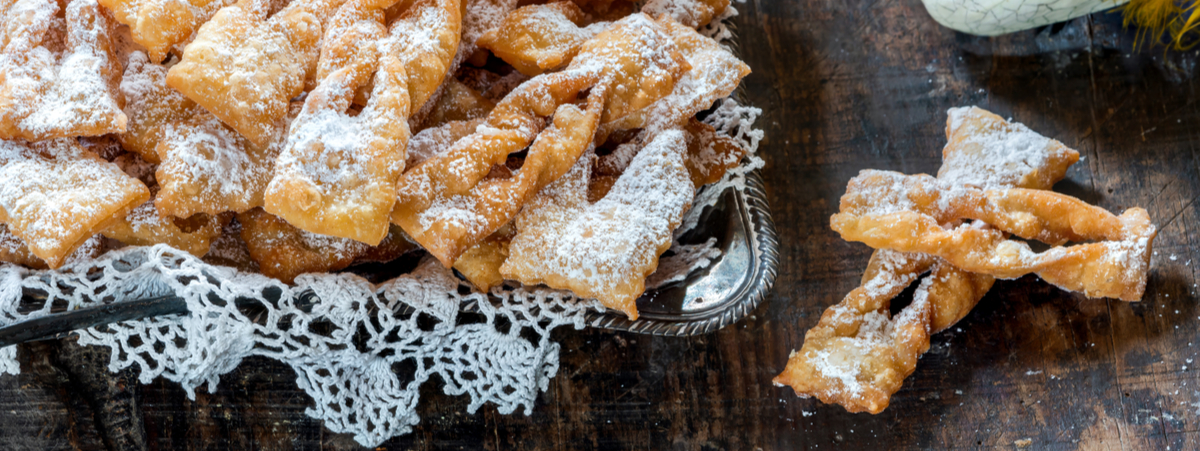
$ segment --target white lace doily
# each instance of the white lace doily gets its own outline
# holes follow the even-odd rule
[[[114,324],[80,331],[80,343],[111,348],[111,372],[134,366],[143,384],[160,377],[179,383],[191,398],[202,384],[212,393],[222,375],[235,369],[246,356],[261,356],[281,361],[296,371],[298,387],[313,398],[307,414],[322,420],[331,431],[350,433],[366,447],[409,432],[418,422],[419,387],[435,374],[442,379],[446,394],[468,396],[470,413],[489,401],[504,415],[522,407],[527,415],[558,369],[559,345],[549,340],[551,330],[564,324],[583,329],[586,311],[603,309],[600,303],[542,287],[502,286],[487,295],[476,291],[428,256],[412,271],[377,286],[352,273],[301,275],[292,287],[270,278],[204,262],[184,252],[161,245],[150,247],[128,247],[110,252],[95,260],[73,263],[52,271],[37,271],[0,263],[0,326],[50,314],[54,311],[172,294],[185,299],[190,313]],[[730,171],[718,186],[701,191],[680,230],[695,228],[703,206],[712,205],[725,187],[742,188],[745,174],[763,165],[754,153],[763,132],[752,127],[760,111],[727,98],[704,120],[740,142],[749,151],[741,166]],[[711,241],[697,245],[676,245],[670,257],[664,258],[652,281],[662,285],[680,279],[721,255]],[[702,32],[725,42],[733,36],[723,21],[737,13],[731,6],[725,15]],[[0,373],[19,374],[15,346],[0,349]],[[31,311],[25,292],[44,294],[46,300]],[[482,315],[483,322],[465,317]],[[459,313],[466,308],[479,313]]]

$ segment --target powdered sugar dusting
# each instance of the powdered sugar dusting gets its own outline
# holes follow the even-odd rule
[[[411,167],[448,150],[460,139],[472,133],[478,125],[482,124],[482,119],[450,122],[437,127],[425,129],[413,136],[408,143],[406,167]]]
[[[967,185],[988,189],[1000,189],[1014,187],[1049,189],[1049,179],[1061,178],[1061,172],[1078,158],[1077,153],[1019,123],[1005,123],[976,107],[961,107],[948,110],[947,136],[951,138],[944,152],[944,161],[937,178],[956,185]]]
[[[75,139],[60,139],[30,144],[14,141],[0,141],[0,208],[11,231],[25,241],[32,252],[55,268],[77,246],[96,232],[95,227],[148,199],[150,194],[144,185],[126,174],[118,167],[82,149]]]
[[[15,35],[7,36],[9,41],[0,57],[0,71],[6,75],[3,83],[4,97],[3,114],[16,126],[0,134],[9,137],[20,137],[33,140],[73,136],[93,136],[124,131],[127,119],[119,107],[116,85],[120,70],[111,42],[112,23],[100,10],[95,0],[76,0],[66,4],[65,21],[54,18],[59,6],[53,0],[22,0],[13,4],[6,13],[6,24],[11,24]]]
[[[283,145],[282,133],[267,146],[256,146],[222,123],[212,114],[194,104],[166,85],[167,67],[151,63],[143,52],[133,52],[130,57],[120,88],[127,100],[126,111],[131,119],[130,132],[121,136],[124,145],[148,160],[162,161],[156,173],[161,189],[155,203],[163,213],[181,217],[189,217],[196,213],[217,214],[226,211],[242,212],[263,204],[263,194],[273,173],[275,160]]]
[[[647,0],[641,11],[655,16],[666,15],[678,22],[689,27],[696,28],[707,24],[717,16],[725,11],[729,4],[729,0]]]
[[[465,0],[467,4],[466,13],[463,17],[463,25],[461,41],[456,60],[461,61],[472,56],[478,48],[476,42],[484,33],[498,26],[509,13],[516,9],[519,0]]]
[[[566,288],[586,297],[596,297],[608,306],[629,312],[634,299],[642,293],[645,278],[657,265],[658,256],[669,246],[673,232],[693,199],[694,189],[683,161],[687,148],[682,131],[674,130],[659,134],[639,153],[603,199],[595,203],[587,203],[587,188],[593,158],[583,157],[563,178],[547,187],[531,200],[516,220],[517,232],[510,246],[510,256],[500,272],[528,283],[540,281],[557,288]]]

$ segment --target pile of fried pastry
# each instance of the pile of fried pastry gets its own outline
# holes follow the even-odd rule
[[[997,280],[1035,274],[1052,285],[1090,297],[1139,301],[1144,292],[1156,229],[1144,208],[1130,208],[1118,216],[1075,198],[1049,191],[1079,159],[1077,151],[979,108],[951,108],[947,122],[943,164],[936,177],[866,169],[850,181],[830,226],[846,240],[864,243],[875,249],[863,276],[861,286],[824,312],[817,325],[807,332],[801,349],[792,353],[783,372],[773,382],[790,386],[802,397],[815,396],[824,403],[836,403],[853,412],[881,413],[930,345],[930,336],[957,323],[981,300]],[[893,316],[891,302],[914,283],[918,283],[910,303]],[[1050,248],[1035,253],[1028,241],[1042,242]]]
[[[730,93],[751,70],[725,47],[696,31],[727,11],[729,0],[569,0],[8,0],[0,8],[0,260],[41,269],[92,257],[111,246],[166,244],[188,253],[290,282],[301,273],[337,271],[361,261],[387,261],[420,247],[484,291],[507,280],[569,290],[637,318],[636,301],[700,187],[717,181],[744,157],[745,148],[696,118]]]

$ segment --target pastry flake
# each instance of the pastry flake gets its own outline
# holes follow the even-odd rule
[[[392,219],[446,266],[451,266],[460,255],[510,221],[529,197],[565,173],[591,143],[598,123],[605,117],[620,117],[647,105],[668,92],[687,67],[681,56],[674,50],[663,24],[635,13],[589,41],[566,70],[537,77],[519,87],[496,106],[475,132],[457,141],[451,149],[419,163],[400,177]],[[493,168],[504,165],[509,155],[529,148],[521,168],[510,176],[493,176]],[[586,103],[582,109],[572,102],[586,92]]]
[[[118,87],[121,69],[111,42],[116,23],[94,0],[73,0],[60,9],[59,3],[53,0],[23,0],[6,4],[7,8],[0,11],[5,20],[5,38],[0,51],[0,139],[24,139],[32,141],[81,136],[95,136],[125,131],[127,118],[121,110],[122,100]]]
[[[241,235],[253,260],[257,262],[262,274],[291,284],[297,276],[306,273],[324,273],[346,268],[369,249],[368,245],[349,239],[312,234],[292,226],[285,221],[260,209],[253,209],[236,216],[242,228]]]
[[[138,180],[125,174],[119,167],[83,149],[75,139],[59,139],[34,143],[16,141],[0,141],[0,222],[6,223],[10,231],[25,242],[31,252],[52,268],[56,268],[85,241],[150,198],[149,189]]]
[[[297,0],[269,17],[270,2],[266,0],[241,0],[236,4],[222,8],[197,31],[195,39],[185,47],[182,60],[168,71],[167,84],[197,103],[257,146],[267,146],[284,126],[290,100],[301,93],[317,59],[322,28],[321,18],[330,15],[340,3],[336,0]]]
[[[118,22],[128,26],[133,40],[145,48],[152,62],[160,63],[166,59],[172,49],[186,43],[202,25],[206,22],[221,8],[233,4],[234,0],[98,0],[99,4],[110,10]]]
[[[506,277],[530,285],[542,283],[554,288],[567,289],[584,298],[595,298],[609,308],[623,312],[633,320],[638,316],[635,301],[642,294],[646,277],[657,268],[658,258],[671,244],[672,233],[693,200],[695,187],[685,163],[688,145],[682,131],[663,132],[640,150],[621,175],[599,201],[589,202],[589,183],[592,170],[591,158],[581,159],[569,173],[533,198],[516,219],[517,232],[509,247],[509,256],[499,271]]]

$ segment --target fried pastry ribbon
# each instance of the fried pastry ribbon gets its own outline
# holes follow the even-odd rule
[[[967,314],[984,296],[995,280],[992,276],[963,271],[936,257],[923,254],[907,254],[880,248],[873,254],[861,287],[853,291],[840,303],[828,309],[816,326],[807,333],[803,348],[792,355],[784,372],[775,379],[776,384],[792,386],[801,396],[816,396],[824,402],[840,404],[852,412],[866,411],[877,413],[886,408],[892,395],[915,368],[916,360],[929,348],[929,336],[953,325]],[[947,124],[948,143],[943,152],[945,160],[938,178],[952,183],[997,189],[1015,186],[1028,188],[1047,189],[1064,176],[1067,168],[1079,159],[1078,153],[1053,140],[1042,137],[1020,124],[1011,124],[991,113],[973,107],[950,109]],[[918,287],[911,304],[895,317],[889,318],[890,300],[927,270],[931,272]]]
[[[343,269],[358,261],[390,261],[415,248],[396,227],[378,246],[372,246],[353,240],[309,233],[292,226],[285,221],[258,208],[237,215],[237,219],[241,228],[240,235],[252,259],[257,263],[262,274],[291,284],[298,275],[306,273],[324,273]]]
[[[129,26],[132,40],[145,48],[152,62],[158,63],[164,61],[173,47],[185,43],[206,22],[220,9],[233,3],[233,0],[98,0],[100,4],[112,11],[116,21]]]
[[[12,233],[24,241],[32,254],[45,261],[49,267],[56,268],[84,242],[135,207],[149,201],[150,193],[144,184],[124,173],[119,167],[83,149],[75,139],[66,138],[32,143],[17,141],[0,141],[0,222],[6,223]]]
[[[1139,300],[1146,284],[1146,275],[1155,228],[1143,208],[1131,208],[1119,217],[1072,197],[1047,191],[1025,189],[989,190],[952,185],[924,175],[910,176],[884,171],[867,170],[851,181],[839,212],[831,218],[831,227],[849,241],[860,241],[872,247],[935,255],[964,270],[1013,279],[1033,272],[1051,284],[1092,297],[1111,297],[1129,301]],[[1072,241],[1099,241],[1034,253],[1026,243],[1006,239],[1004,232],[1054,245]],[[994,226],[1000,230],[965,224],[947,229],[941,226],[960,219],[974,219]]]
[[[658,191],[683,190],[680,179],[672,177],[669,168],[653,167],[664,174],[662,181],[670,186],[654,185],[643,200],[634,203],[627,192],[607,197],[635,160],[643,170],[647,163],[637,159],[645,145],[646,135],[640,135],[603,157],[586,156],[575,165],[591,169],[575,169],[534,196],[517,217],[518,228],[506,226],[465,252],[454,264],[454,268],[483,293],[498,285],[507,277],[529,284],[546,283],[555,288],[572,289],[589,286],[593,281],[580,279],[577,265],[554,265],[553,262],[578,260],[577,249],[614,239],[637,243],[629,246],[610,246],[584,251],[591,258],[602,259],[615,276],[595,276],[610,283],[580,289],[576,294],[596,297],[608,306],[636,317],[636,299],[644,290],[646,277],[655,271],[659,254],[671,244],[671,237],[652,225],[621,223],[630,216],[612,217],[603,215],[604,227],[591,227],[586,230],[624,231],[629,233],[619,238],[600,236],[577,240],[571,228],[576,224],[563,217],[569,212],[581,213],[617,209],[629,213],[653,203],[655,199],[667,199],[671,196]],[[721,179],[726,170],[736,165],[745,153],[732,139],[717,132],[710,126],[692,118],[685,130],[683,164],[694,189]],[[502,267],[510,257],[510,245],[519,229],[521,238],[508,274],[502,273]],[[671,217],[676,211],[667,208],[639,213]],[[627,189],[640,174],[636,172],[620,185]],[[575,243],[556,247],[555,242]],[[603,258],[596,252],[609,251]]]
[[[118,136],[123,148],[140,155],[146,161],[159,164],[155,175],[160,188],[154,199],[155,205],[161,215],[187,218],[197,214],[217,215],[226,212],[243,212],[263,205],[265,192],[273,173],[276,159],[283,147],[284,133],[278,133],[268,145],[260,146],[251,142],[221,122],[212,114],[166,84],[167,68],[149,62],[144,52],[131,53],[121,87],[127,101],[125,109],[130,118],[129,131]],[[292,117],[300,110],[293,104]]]
[[[153,201],[148,201],[131,210],[127,215],[113,221],[101,233],[105,236],[127,245],[146,246],[165,244],[201,258],[208,253],[213,240],[220,236],[224,223],[229,219],[229,215],[217,216],[200,214],[184,219],[174,218],[160,214]],[[132,177],[136,178],[149,187],[152,197],[159,192],[155,177],[155,167],[133,153],[118,156],[114,162]]]
[[[170,68],[166,83],[203,107],[257,146],[268,146],[281,128],[289,107],[289,101],[303,91],[306,80],[316,68],[323,21],[339,7],[343,0],[296,0],[268,18],[272,0],[239,0],[236,4],[222,8],[197,31],[195,39],[185,47],[182,60]]]
[[[396,199],[395,186],[406,162],[405,148],[409,137],[408,120],[413,102],[425,102],[446,75],[458,43],[456,30],[460,21],[457,0],[419,2],[409,7],[393,24],[389,40],[379,40],[383,34],[383,9],[361,10],[353,3],[346,4],[332,22],[334,26],[347,28],[322,49],[321,71],[341,63],[345,67],[332,71],[309,96],[301,113],[291,125],[286,146],[276,164],[276,173],[266,192],[265,210],[308,232],[377,244],[387,235],[391,211]],[[354,117],[347,114],[358,88],[366,85],[374,77],[369,104]]]
[[[599,201],[589,202],[589,183],[592,171],[592,158],[584,158],[566,175],[534,197],[516,219],[517,233],[509,247],[509,255],[499,272],[506,277],[530,285],[542,283],[554,288],[568,289],[582,297],[598,299],[607,307],[624,312],[633,320],[638,316],[635,301],[644,290],[644,279],[656,269],[659,256],[670,246],[672,233],[691,204],[695,189],[685,163],[687,144],[683,131],[673,130],[658,135],[637,154]]]
[[[314,272],[326,272],[340,270],[350,265],[361,254],[367,251],[368,245],[352,240],[313,234],[294,227],[283,220],[257,208],[240,214],[237,218],[242,227],[241,236],[247,245],[250,255],[259,265],[262,274],[290,283],[300,274]]]
[[[658,100],[648,107],[623,117],[605,121],[601,126],[601,135],[605,136],[616,131],[642,129],[654,131],[685,127],[687,122],[698,113],[709,108],[718,100],[729,96],[744,77],[750,74],[750,68],[743,62],[713,39],[701,35],[692,29],[673,21],[667,20],[672,40],[686,59],[691,69],[675,85],[671,93]]]
[[[177,220],[160,215],[151,200],[131,210],[125,217],[114,221],[100,233],[106,236],[127,245],[142,246],[152,246],[158,244],[165,244],[201,258],[208,253],[213,240],[220,236],[223,224],[220,217],[201,214],[187,220]]]
[[[10,232],[5,224],[0,223],[0,262],[5,262],[36,269],[45,269],[49,268],[45,261],[33,254],[25,244],[23,240]],[[64,260],[64,264],[88,260],[99,256],[103,245],[98,235],[95,235],[82,244]]]
[[[23,138],[31,141],[58,138],[100,135],[125,131],[127,118],[121,110],[121,98],[117,88],[122,70],[111,43],[116,23],[94,0],[74,0],[64,4],[63,16],[56,19],[60,3],[53,0],[19,0],[0,5],[0,15],[4,20],[0,44],[0,139]]]
[[[456,142],[450,150],[427,159],[400,177],[392,220],[448,267],[464,252],[511,220],[528,198],[569,170],[590,143],[598,123],[627,115],[667,94],[687,67],[666,33],[665,25],[639,13],[629,16],[585,44],[582,52],[565,71],[539,76],[522,85],[496,106],[476,132]],[[502,166],[510,154],[529,149],[522,165],[512,176],[489,177],[495,166]],[[583,92],[588,92],[584,110],[573,103]],[[552,118],[551,124],[543,130],[547,116]]]
[[[803,349],[791,354],[786,370],[773,381],[779,385],[791,385],[800,396],[817,396],[822,402],[842,404],[848,411],[878,413],[887,407],[891,395],[900,389],[903,379],[912,373],[920,356],[929,349],[929,335],[948,327],[967,313],[992,286],[993,278],[964,272],[938,261],[936,257],[922,254],[908,254],[881,249],[873,254],[860,286],[847,295],[843,301],[825,311],[817,325],[806,334]],[[925,272],[932,269],[932,273],[924,279],[913,296],[912,302],[893,318],[889,313],[890,301]]]
[[[490,51],[522,73],[533,76],[564,66],[578,53],[584,43],[610,24],[598,23],[581,28],[585,15],[581,9],[569,0],[540,5],[530,5],[519,8],[506,16],[498,26],[484,33],[477,41],[477,45]]]

